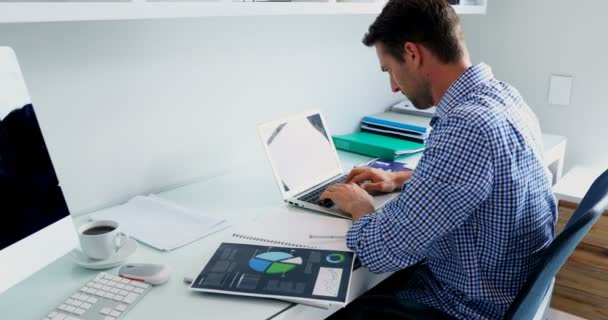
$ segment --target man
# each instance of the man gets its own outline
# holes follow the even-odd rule
[[[366,46],[375,46],[382,71],[389,73],[391,87],[394,92],[401,91],[420,110],[437,104],[437,110],[431,122],[432,130],[422,158],[413,174],[384,172],[371,169],[354,169],[347,178],[347,183],[331,186],[321,195],[321,199],[331,199],[342,210],[352,215],[353,224],[347,234],[347,244],[358,256],[363,266],[376,273],[401,270],[374,290],[335,314],[335,318],[366,318],[386,316],[393,319],[420,316],[421,319],[454,317],[461,319],[501,319],[532,270],[537,266],[541,254],[553,239],[556,219],[556,205],[542,158],[541,134],[536,117],[514,88],[494,78],[490,68],[486,64],[471,65],[457,15],[445,0],[390,0],[372,25],[362,41]],[[375,213],[369,191],[389,192],[402,187],[402,194]]]

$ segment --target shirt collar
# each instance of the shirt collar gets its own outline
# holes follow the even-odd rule
[[[454,107],[458,105],[461,99],[472,91],[481,84],[485,83],[494,78],[491,68],[486,63],[479,63],[481,64],[474,65],[469,68],[450,86],[438,104],[432,123],[436,122],[436,118],[441,118],[448,114]]]

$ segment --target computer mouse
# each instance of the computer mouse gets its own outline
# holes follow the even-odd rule
[[[169,269],[165,265],[159,264],[137,263],[130,263],[123,266],[119,269],[118,274],[120,276],[131,280],[140,281],[154,285],[159,285],[164,283],[168,281],[170,277]]]

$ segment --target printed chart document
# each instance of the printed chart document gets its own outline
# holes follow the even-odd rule
[[[197,291],[280,299],[291,298],[295,301],[328,302],[340,305],[345,305],[347,300],[351,274],[354,262],[354,253],[350,251],[329,250],[258,245],[238,243],[229,243],[223,242],[204,268],[192,283],[190,289]]]

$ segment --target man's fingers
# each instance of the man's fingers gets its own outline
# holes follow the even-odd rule
[[[339,187],[337,186],[341,184],[333,184],[335,185],[331,185],[327,188],[324,191],[319,197],[319,199],[323,200],[327,199],[331,199],[331,194],[337,190]]]
[[[369,191],[388,192],[389,192],[389,187],[386,182],[380,181],[382,182],[378,182],[372,183],[373,182],[367,183],[365,183],[362,185],[361,186],[364,190]]]
[[[325,189],[323,193],[318,198],[322,200],[326,199],[330,199],[334,200],[333,198],[341,193],[346,192],[348,189],[348,184],[346,184],[337,183],[331,185]],[[354,184],[352,185],[359,186],[355,184]]]
[[[350,180],[346,180],[346,183],[353,183],[357,184],[363,181],[367,180],[371,180],[372,176],[372,173],[369,171],[365,171],[361,173],[352,177],[351,178]]]
[[[366,168],[358,167],[354,168],[353,168],[347,176],[345,181],[347,182],[345,183],[349,183],[351,179],[355,176],[359,175],[360,174],[366,170]]]
[[[324,191],[323,192],[319,197],[319,199],[323,200],[331,198],[330,195],[331,194],[333,190],[332,186],[330,186]]]
[[[330,198],[329,195],[330,191],[326,190],[319,196],[320,201],[321,200],[329,199]]]
[[[377,183],[369,182],[361,185],[361,189],[362,188],[367,191],[379,191],[380,186],[379,186],[381,182],[375,182]]]

